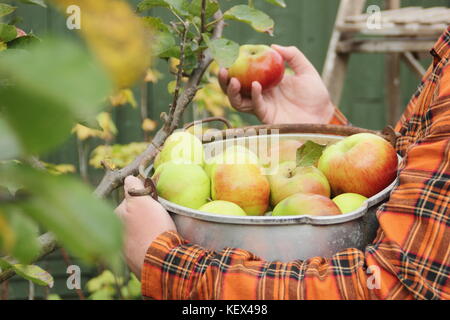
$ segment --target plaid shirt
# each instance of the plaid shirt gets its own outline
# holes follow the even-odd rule
[[[287,263],[263,261],[248,251],[228,248],[220,252],[209,251],[188,242],[175,232],[167,232],[161,235],[153,242],[148,250],[142,272],[142,291],[145,298],[160,299],[450,299],[450,293],[450,113],[450,27],[431,50],[434,61],[396,127],[401,136],[397,143],[397,151],[405,160],[399,169],[399,184],[392,192],[389,201],[379,208],[377,215],[380,225],[376,239],[363,252],[356,249],[347,249],[328,259],[317,257],[302,261],[297,260]],[[369,289],[368,282],[373,281],[373,270],[379,270],[379,289]],[[345,118],[338,110],[332,123],[345,123]]]

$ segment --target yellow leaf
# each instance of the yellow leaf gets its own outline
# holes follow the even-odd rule
[[[159,79],[161,79],[163,76],[160,72],[154,69],[148,69],[147,72],[146,76],[144,81],[146,82],[157,83]]]
[[[112,120],[110,113],[106,112],[101,112],[97,117],[97,121],[101,129],[102,129],[100,137],[105,140],[111,140],[117,133],[117,129],[113,121]]]
[[[2,42],[0,42],[0,51],[6,50],[7,48],[7,47],[6,43]]]
[[[142,124],[142,129],[145,131],[150,132],[155,130],[157,126],[157,122],[148,118],[145,118]]]
[[[110,74],[116,84],[117,88],[126,88],[130,87],[138,80],[143,78],[147,69],[149,68],[151,60],[151,45],[150,47],[151,36],[141,20],[133,11],[128,3],[122,0],[79,0],[75,2],[80,8],[81,16],[81,27],[80,31],[89,46],[99,59]],[[64,13],[67,7],[74,4],[73,0],[52,0]]]
[[[78,124],[73,128],[72,132],[76,134],[78,139],[83,141],[89,138],[94,137],[100,137],[102,136],[102,132],[101,131],[96,129],[92,129],[83,125],[79,124]]]
[[[110,97],[110,101],[111,105],[115,107],[124,105],[128,103],[129,104],[134,108],[138,107],[137,106],[137,103],[135,99],[133,91],[129,89],[123,89],[121,90],[120,90],[114,95]]]
[[[75,173],[76,171],[75,166],[71,164],[53,164],[40,161],[44,164],[45,167],[51,174],[58,175],[71,173]]]

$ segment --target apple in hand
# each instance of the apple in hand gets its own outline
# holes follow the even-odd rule
[[[329,181],[333,195],[338,195],[344,193],[356,193],[369,198],[381,191],[394,181],[396,177],[398,164],[398,160],[396,152],[392,145],[384,139],[376,135],[368,133],[362,133],[353,135],[327,147],[324,151],[319,160],[318,167],[325,175]]]
[[[197,209],[207,203],[210,196],[210,181],[208,176],[200,165],[189,163],[166,162],[158,168],[152,178],[155,182],[158,195],[169,201],[188,208]]]
[[[157,156],[154,162],[155,170],[162,164],[171,161],[182,163],[190,162],[194,164],[203,165],[204,153],[202,142],[194,135],[187,132],[182,131],[174,133],[167,138],[165,142],[162,150]]]
[[[280,202],[274,209],[272,215],[275,216],[303,215],[324,216],[338,215],[342,213],[341,212],[337,205],[330,199],[324,196],[315,194],[300,193],[296,193]]]
[[[294,161],[288,161],[280,164],[276,174],[268,176],[271,190],[271,202],[272,206],[276,206],[279,202],[292,195],[298,193],[306,193],[317,194],[330,198],[330,186],[326,177],[320,170],[313,166],[303,167],[297,167],[296,162]]]
[[[241,85],[241,93],[243,96],[250,97],[252,89],[252,83],[256,81],[260,83],[263,90],[271,89],[279,84],[283,78],[285,69],[283,57],[276,51],[270,47],[265,45],[244,45],[240,47],[238,59],[234,63],[229,69],[229,77],[238,79]]]
[[[266,212],[269,205],[270,188],[269,183],[266,177],[262,175],[260,166],[253,164],[218,164],[214,166],[211,177],[211,192],[213,200],[222,200],[232,202],[240,206],[245,211],[247,215],[257,216],[262,215]]]
[[[198,210],[204,212],[218,214],[222,215],[239,216],[246,216],[246,214],[244,210],[240,207],[232,202],[217,200],[218,201],[213,201],[206,204],[199,208]]]
[[[363,203],[367,200],[367,198],[361,195],[353,193],[345,193],[339,195],[333,199],[332,200],[339,208],[340,209],[342,213],[347,213],[352,212],[362,207]]]

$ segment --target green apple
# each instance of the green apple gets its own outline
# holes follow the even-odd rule
[[[395,180],[397,173],[398,160],[396,152],[392,145],[383,138],[371,133],[362,133],[353,135],[327,147],[321,156],[318,163],[318,167],[326,176],[330,184],[333,195],[338,195],[342,193],[356,193],[369,198],[381,191]]]
[[[262,215],[267,211],[269,205],[270,189],[269,183],[266,177],[262,174],[260,166],[253,164],[218,164],[214,166],[211,176],[211,192],[213,200],[222,200],[232,202],[240,206],[245,211],[247,215],[257,216]]]
[[[194,135],[190,133],[182,131],[174,133],[167,138],[165,142],[162,150],[157,156],[154,162],[154,166],[156,170],[161,164],[171,161],[182,162],[182,163],[189,162],[194,164],[203,165],[204,156],[204,152],[202,142]]]
[[[217,200],[218,201],[213,201],[208,203],[204,205],[200,208],[197,210],[205,212],[223,215],[238,216],[246,216],[246,214],[244,210],[240,207],[232,202]]]
[[[197,209],[207,203],[210,197],[210,179],[200,165],[189,163],[166,162],[157,169],[152,179],[155,181],[158,194],[163,198],[179,205],[194,209]]]
[[[210,177],[212,172],[215,165],[220,164],[252,164],[259,165],[259,159],[257,155],[245,147],[243,146],[235,145],[229,147],[222,153],[216,156],[209,159],[205,159],[205,170]]]
[[[322,195],[329,198],[330,196],[330,186],[324,174],[318,169],[312,166],[304,167],[297,167],[295,161],[288,161],[280,164],[276,173],[268,176],[271,192],[271,202],[272,206],[276,206],[279,202],[292,195],[298,193],[309,193]]]
[[[342,213],[347,213],[352,212],[362,207],[363,203],[369,198],[367,198],[361,195],[353,193],[344,193],[332,199],[332,200],[340,209]]]
[[[324,196],[315,194],[297,193],[285,199],[278,204],[274,209],[272,215],[275,216],[303,215],[322,216],[326,216],[337,215],[341,214],[341,212],[337,205],[330,199]]]

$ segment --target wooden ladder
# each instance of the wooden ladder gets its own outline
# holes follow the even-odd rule
[[[400,64],[401,59],[421,78],[426,71],[419,61],[420,55],[429,52],[438,38],[447,27],[450,21],[450,9],[445,7],[424,8],[420,7],[401,7],[401,0],[385,0],[386,10],[377,12],[376,7],[368,7],[367,13],[364,13],[366,0],[341,0],[338,11],[323,70],[322,77],[329,90],[333,102],[339,106],[349,59],[352,53],[386,53],[386,69],[387,117],[388,124],[394,125],[401,115]]]

